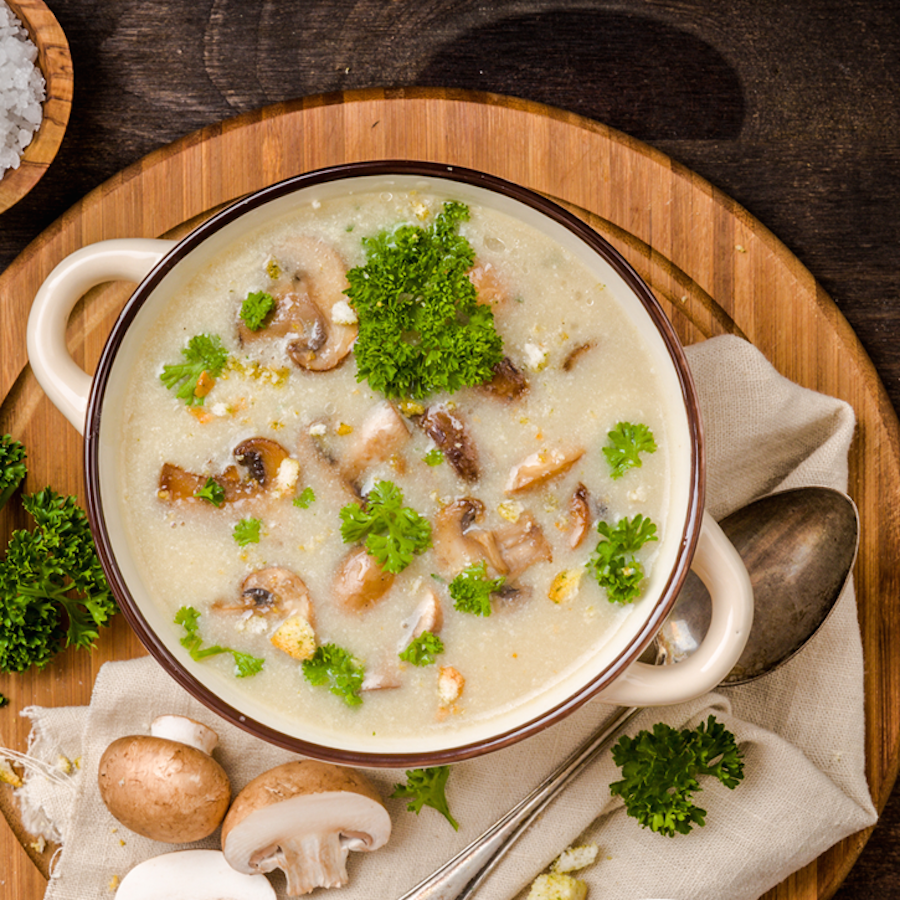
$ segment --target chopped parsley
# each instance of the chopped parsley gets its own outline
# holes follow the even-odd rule
[[[264,665],[264,659],[226,647],[212,645],[204,648],[202,639],[199,634],[199,619],[200,615],[196,609],[190,606],[179,608],[174,619],[175,624],[181,624],[186,633],[179,641],[187,649],[192,659],[199,662],[209,657],[226,653],[231,654],[235,664],[235,677],[246,677],[254,675],[261,671]]]
[[[434,663],[436,655],[444,652],[444,645],[440,637],[429,631],[424,631],[416,638],[398,655],[400,659],[413,665],[423,667]]]
[[[454,607],[459,611],[487,617],[491,614],[491,594],[499,590],[505,583],[505,576],[500,576],[491,580],[487,575],[487,563],[482,560],[465,567],[449,584],[449,593],[454,602]]]
[[[241,304],[240,316],[247,328],[253,331],[258,331],[263,327],[267,316],[276,308],[276,302],[272,295],[267,292],[258,291],[249,293],[247,297]]]
[[[213,479],[209,477],[203,487],[197,490],[193,496],[207,501],[218,508],[224,504],[225,500],[225,493],[224,488]]]
[[[606,589],[609,601],[623,604],[632,602],[640,593],[644,575],[644,568],[634,555],[645,543],[657,540],[656,526],[650,519],[638,514],[634,519],[622,518],[613,529],[605,520],[598,523],[597,530],[606,539],[599,542],[591,558],[586,565],[592,571],[600,586]]]
[[[295,507],[305,509],[309,508],[316,498],[314,491],[311,487],[307,486],[300,494],[295,497],[292,502]]]
[[[241,519],[235,526],[232,533],[235,541],[242,547],[252,543],[259,543],[260,539],[261,520],[254,518]]]
[[[445,817],[455,830],[459,830],[459,825],[451,815],[445,791],[450,769],[448,765],[430,768],[406,770],[407,784],[397,784],[390,797],[397,799],[410,799],[406,809],[414,812],[418,815],[423,806],[429,806]]]
[[[344,649],[332,643],[328,643],[318,647],[312,657],[303,661],[302,666],[304,676],[309,683],[315,686],[328,685],[331,693],[341,697],[348,706],[358,706],[363,702],[359,694],[364,679],[365,671],[364,664]]]
[[[474,261],[474,251],[466,238],[458,234],[459,224],[469,218],[469,208],[460,202],[447,202],[429,227],[403,224],[362,240],[367,262],[347,272],[349,287],[346,292],[359,318],[359,332],[354,348],[358,378],[390,398],[408,400],[482,383],[493,377],[493,367],[502,360],[502,341],[495,328],[492,308],[478,302],[476,290],[468,275]]]
[[[412,561],[415,555],[422,553],[431,546],[431,524],[410,507],[403,507],[403,492],[390,481],[377,481],[368,495],[364,507],[357,503],[351,503],[342,508],[340,512],[342,537],[345,543],[353,543],[365,540],[366,551],[377,560],[384,570],[396,574],[404,570]]]
[[[444,462],[444,453],[435,447],[427,452],[423,458],[423,461],[429,466],[436,467]]]
[[[169,390],[177,388],[175,396],[185,401],[188,406],[204,405],[205,395],[197,392],[202,376],[216,378],[221,374],[228,360],[228,353],[217,335],[199,334],[190,339],[188,346],[181,351],[186,362],[179,364],[165,365],[159,378]]]
[[[742,755],[731,733],[711,715],[695,729],[677,730],[664,723],[654,725],[652,732],[644,730],[633,738],[624,735],[612,749],[613,760],[622,770],[622,779],[610,785],[611,793],[624,799],[627,814],[638,820],[642,827],[672,837],[677,833],[688,834],[696,824],[702,827],[705,823],[706,811],[693,804],[693,793],[702,789],[697,779],[701,775],[713,775],[729,789],[734,789],[744,777]]]
[[[629,468],[642,467],[641,453],[652,453],[658,450],[652,432],[645,424],[634,424],[626,422],[619,422],[613,430],[608,433],[609,443],[602,451],[606,457],[609,464],[611,477],[615,479],[621,478]]]

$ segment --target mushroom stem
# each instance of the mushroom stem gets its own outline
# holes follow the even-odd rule
[[[298,896],[306,894],[318,887],[330,888],[344,886],[348,881],[346,864],[349,848],[337,832],[321,834],[308,834],[281,841],[277,867],[284,871],[287,881],[287,892],[289,896]]]
[[[209,755],[218,744],[218,736],[214,731],[201,723],[187,717],[175,715],[164,715],[156,717],[150,724],[150,736],[163,738],[193,747]]]

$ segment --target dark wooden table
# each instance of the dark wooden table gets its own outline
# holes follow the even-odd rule
[[[32,193],[0,218],[0,271],[81,196],[145,154],[201,127],[274,102],[325,92],[379,86],[444,86],[508,94],[554,105],[598,120],[654,145],[731,196],[779,237],[823,285],[857,333],[880,374],[895,409],[900,409],[900,17],[894,0],[807,0],[793,4],[777,0],[619,0],[615,3],[560,0],[391,0],[152,0],[48,0],[70,42],[75,71],[75,95],[69,127],[57,159]],[[838,900],[900,897],[900,790],[895,790],[868,845],[837,896]]]

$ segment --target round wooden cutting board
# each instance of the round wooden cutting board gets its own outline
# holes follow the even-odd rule
[[[900,629],[900,558],[880,548],[900,546],[900,453],[897,418],[872,365],[845,319],[811,276],[774,236],[722,193],[655,150],[592,121],[532,103],[502,97],[446,91],[404,89],[324,96],[272,107],[205,129],[147,157],[93,191],[32,243],[0,278],[0,398],[0,434],[10,432],[25,443],[30,453],[27,491],[48,485],[84,497],[81,438],[45,398],[27,367],[25,336],[27,313],[37,288],[56,263],[80,246],[106,238],[180,236],[221,205],[282,178],[330,165],[375,158],[419,159],[475,168],[524,185],[566,204],[608,238],[651,285],[687,345],[721,333],[735,333],[754,343],[784,376],[809,388],[846,400],[857,411],[858,431],[850,458],[850,492],[860,508],[863,538],[855,573],[866,664],[866,744],[869,781],[876,804],[882,809],[897,775],[900,735],[900,667],[893,655]],[[42,673],[0,677],[0,691],[11,700],[0,716],[0,745],[25,750],[29,723],[17,713],[29,705],[55,706],[88,704],[94,679],[102,663],[145,653],[123,620],[115,622],[92,654],[68,651]],[[12,827],[0,833],[5,895],[26,898],[41,896],[51,851],[33,847],[18,822],[9,789],[3,789],[0,802]],[[76,359],[91,370],[130,286],[117,284],[96,288],[78,305],[70,323],[69,342]],[[837,889],[868,837],[865,832],[845,840],[765,896],[770,900],[825,900]],[[0,513],[0,538],[4,545],[11,529],[28,525],[15,503]]]

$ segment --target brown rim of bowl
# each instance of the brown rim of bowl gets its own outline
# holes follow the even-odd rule
[[[627,262],[607,241],[576,217],[546,197],[492,175],[451,165],[403,160],[380,160],[344,164],[294,176],[241,198],[199,226],[176,245],[143,280],[124,307],[104,347],[91,387],[85,426],[85,464],[88,516],[101,562],[125,618],[149,652],[185,690],[222,718],[271,744],[314,758],[337,763],[377,767],[428,766],[457,762],[509,746],[564,718],[608,685],[639,657],[666,618],[686,577],[699,536],[705,494],[703,433],[697,395],[681,344],[653,293]],[[214,233],[249,211],[305,187],[361,176],[414,175],[477,186],[522,202],[571,231],[610,264],[637,296],[662,337],[678,376],[692,436],[690,500],[677,563],[652,611],[634,642],[601,673],[559,704],[524,723],[491,737],[441,750],[412,753],[382,753],[331,748],[282,733],[233,708],[183,668],[143,618],[115,561],[103,513],[99,485],[99,445],[103,397],[117,352],[126,331],[144,302],[172,267]]]

